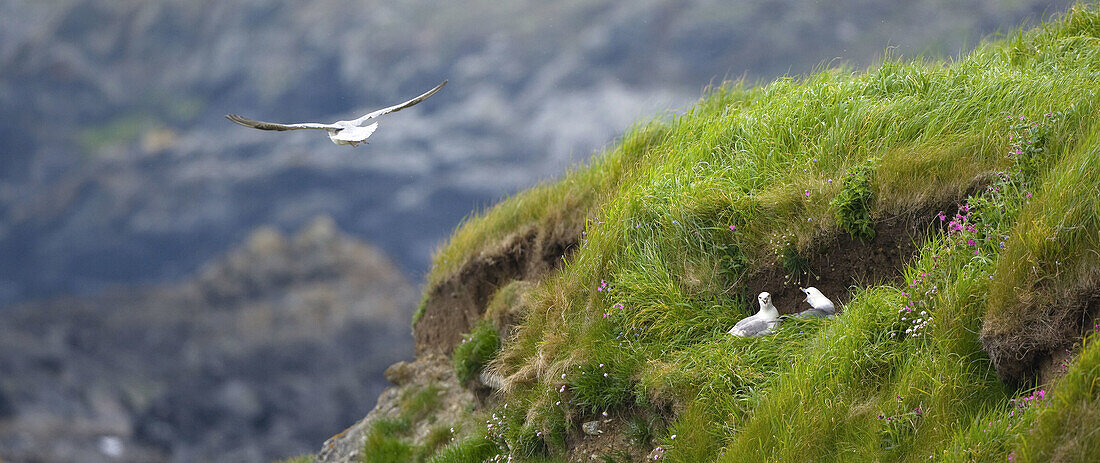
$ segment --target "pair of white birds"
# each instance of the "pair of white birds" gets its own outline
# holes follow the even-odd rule
[[[772,303],[771,296],[768,292],[762,292],[757,296],[760,308],[758,312],[741,320],[728,332],[733,336],[750,337],[760,336],[772,333],[780,322],[778,310]],[[815,287],[799,288],[806,296],[805,302],[809,303],[811,308],[796,314],[795,317],[832,318],[835,314],[835,307],[832,301],[827,298]]]
[[[448,82],[444,81],[432,89],[414,98],[402,103],[371,112],[356,119],[351,120],[337,121],[329,124],[308,122],[304,123],[287,124],[257,121],[233,114],[225,115],[229,120],[244,126],[263,130],[282,131],[305,129],[312,129],[325,130],[332,142],[338,145],[350,145],[354,147],[363,142],[374,133],[378,126],[377,122],[369,123],[380,116],[413,106],[429,97],[441,89]]]

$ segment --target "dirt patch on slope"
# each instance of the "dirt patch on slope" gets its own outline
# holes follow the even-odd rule
[[[1061,364],[1069,361],[1074,349],[1084,333],[1096,329],[1097,318],[1100,314],[1100,278],[1086,278],[1073,287],[1059,290],[1039,290],[1045,295],[1026,298],[1019,303],[1023,305],[1012,312],[1018,314],[1030,314],[1032,318],[1013,329],[996,329],[987,324],[983,328],[980,339],[1002,381],[1017,387],[1023,387],[1046,383],[1066,370]]]
[[[565,447],[569,450],[566,456],[569,463],[586,463],[594,461],[654,461],[645,457],[653,450],[653,443],[648,440],[644,442],[638,442],[628,435],[628,421],[638,417],[645,418],[645,412],[634,407],[626,407],[603,413],[590,415],[576,421],[579,425],[570,429],[565,438]]]
[[[887,283],[900,283],[903,279],[902,268],[917,250],[917,245],[933,227],[935,211],[927,210],[910,216],[899,216],[877,221],[874,225],[876,233],[874,238],[866,242],[842,232],[820,239],[815,249],[802,252],[803,270],[796,275],[792,275],[780,265],[774,265],[752,276],[743,287],[753,291],[769,291],[777,308],[783,314],[795,313],[809,308],[799,287],[814,286],[837,304],[843,304],[850,300],[850,287]],[[755,293],[743,295],[755,303]]]
[[[564,257],[577,247],[583,230],[583,223],[574,226],[538,227],[533,226],[511,235],[497,248],[474,257],[460,267],[454,275],[428,290],[428,295],[423,315],[414,326],[414,336],[417,356],[429,352],[449,354],[461,340],[461,335],[468,332],[480,319],[494,293],[500,288],[514,280],[532,280],[540,278],[561,264]]]

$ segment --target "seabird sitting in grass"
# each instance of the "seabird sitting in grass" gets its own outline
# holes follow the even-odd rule
[[[823,295],[819,290],[813,287],[799,289],[806,295],[805,301],[811,305],[811,309],[808,309],[797,314],[796,317],[806,317],[829,318],[833,318],[835,314],[835,307],[832,301]]]
[[[386,114],[410,107],[424,100],[442,88],[448,82],[445,80],[434,88],[408,101],[372,112],[353,120],[338,121],[330,124],[316,123],[308,123],[286,124],[257,121],[233,114],[225,115],[228,119],[238,124],[248,127],[264,130],[282,131],[304,129],[317,129],[326,131],[331,141],[338,145],[350,145],[354,147],[361,143],[371,136],[378,126],[377,121],[364,126],[369,121]]]
[[[758,296],[758,300],[760,308],[757,313],[741,320],[729,331],[729,334],[742,337],[752,337],[770,334],[779,322],[779,315],[778,311],[772,303],[770,294],[767,292],[761,292]]]

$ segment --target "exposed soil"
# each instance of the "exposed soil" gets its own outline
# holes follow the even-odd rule
[[[1013,311],[1019,313],[1033,314],[1033,318],[1014,330],[997,330],[988,326],[983,327],[981,341],[1002,381],[1017,387],[1024,387],[1047,383],[1065,371],[1063,363],[1068,362],[1073,355],[1073,350],[1084,333],[1094,329],[1100,312],[1100,278],[1087,278],[1075,287],[1058,291],[1040,289],[1047,297],[1032,297],[1020,302],[1026,306]]]
[[[793,276],[778,263],[753,274],[742,288],[750,288],[754,291],[768,291],[781,314],[797,313],[810,308],[799,287],[815,287],[837,304],[838,313],[843,310],[842,305],[851,298],[851,288],[880,284],[895,284],[903,281],[903,268],[914,255],[918,245],[931,232],[941,232],[947,224],[936,219],[941,211],[949,217],[956,215],[963,200],[983,190],[993,179],[992,174],[981,174],[972,179],[965,189],[957,193],[957,197],[930,201],[922,207],[892,216],[876,218],[874,223],[875,237],[865,242],[839,230],[831,234],[818,237],[815,249],[799,251],[805,269]],[[757,293],[739,295],[754,308]]]
[[[653,448],[652,442],[635,442],[627,433],[627,422],[638,416],[644,416],[644,412],[632,407],[610,410],[607,414],[596,414],[583,419],[576,420],[577,423],[595,422],[597,434],[591,435],[584,432],[578,427],[570,430],[565,439],[565,446],[568,450],[568,461],[572,463],[585,463],[593,461],[644,461]]]
[[[468,332],[481,319],[492,296],[500,288],[514,280],[532,280],[540,278],[559,265],[567,254],[578,246],[584,223],[575,226],[543,227],[533,226],[512,235],[497,248],[474,257],[462,266],[452,277],[429,289],[424,313],[414,327],[414,334],[417,356],[429,352],[449,354],[461,340],[461,335]]]
[[[776,307],[782,314],[796,313],[811,307],[804,302],[805,297],[798,287],[815,287],[837,304],[843,304],[850,299],[850,287],[885,283],[897,283],[903,280],[902,268],[916,251],[916,246],[933,226],[935,211],[927,210],[914,215],[893,217],[878,221],[874,225],[876,233],[874,238],[865,242],[842,232],[819,240],[817,248],[803,253],[804,271],[792,276],[780,265],[773,265],[752,276],[743,287],[770,292]],[[747,298],[755,299],[755,294],[746,294]]]

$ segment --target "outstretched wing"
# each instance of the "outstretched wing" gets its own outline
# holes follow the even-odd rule
[[[413,106],[429,97],[441,89],[449,81],[445,80],[432,89],[412,99],[402,103],[375,111],[348,122],[352,125],[360,125],[373,118]]]
[[[225,117],[234,122],[243,126],[264,130],[282,131],[304,129],[335,129],[340,127],[332,124],[310,123],[286,124],[258,121],[250,119],[238,115],[230,114]]]

